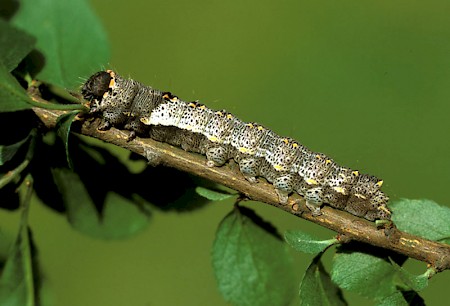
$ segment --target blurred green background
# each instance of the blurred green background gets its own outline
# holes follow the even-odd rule
[[[225,108],[244,120],[260,122],[282,135],[291,136],[313,150],[328,154],[341,164],[384,178],[386,191],[393,200],[401,198],[428,198],[449,207],[447,190],[450,172],[449,114],[450,110],[450,2],[441,0],[425,1],[355,1],[166,1],[142,1],[92,0],[92,6],[104,24],[112,45],[112,59],[108,67],[93,67],[92,72],[105,68],[110,68],[154,87],[173,92],[185,100],[199,100],[215,110]],[[166,213],[155,210],[152,221],[146,230],[132,239],[121,241],[101,241],[84,236],[72,230],[64,217],[37,203],[31,209],[31,224],[46,279],[49,298],[57,305],[225,305],[216,288],[210,261],[210,251],[217,225],[232,207],[232,202],[219,202],[190,213]],[[249,206],[280,229],[302,229],[326,239],[334,233],[260,203],[248,202]],[[435,277],[422,295],[428,305],[443,305],[442,295],[448,297],[449,271]],[[1,211],[2,236],[13,236],[16,230],[17,214]],[[312,257],[295,253],[299,280]],[[346,292],[351,305],[369,302]],[[407,265],[416,273],[424,272],[425,264],[415,263]],[[128,154],[118,149],[117,154]]]

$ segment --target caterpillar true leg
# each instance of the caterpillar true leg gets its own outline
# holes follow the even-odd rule
[[[229,160],[229,156],[227,148],[224,146],[217,145],[213,145],[206,150],[207,164],[210,167],[218,166],[222,166],[224,164]]]
[[[317,205],[317,204],[312,202],[306,201],[306,205],[307,207],[311,212],[313,216],[318,216],[322,214],[321,211],[321,205]]]
[[[276,191],[279,197],[280,203],[284,204],[287,203],[288,197],[291,192],[292,194],[295,178],[295,174],[289,173],[277,177],[273,180],[273,184]]]
[[[257,158],[251,157],[249,158],[244,158],[239,161],[238,160],[240,170],[241,172],[248,181],[252,183],[256,183],[257,181],[256,177],[260,175],[260,174],[259,170],[261,161],[260,158]]]
[[[112,126],[110,122],[105,120],[104,120],[99,124],[98,129],[98,130],[103,131],[109,130]]]

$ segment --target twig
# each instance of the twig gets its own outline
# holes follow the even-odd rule
[[[113,128],[107,131],[98,131],[99,119],[91,122],[84,122],[80,128],[72,130],[116,145],[141,155],[156,157],[152,162],[175,168],[210,180],[236,190],[250,199],[272,205],[287,212],[325,227],[345,236],[347,240],[355,240],[397,252],[429,264],[437,271],[442,271],[450,268],[450,245],[444,244],[429,240],[403,232],[394,227],[390,228],[379,229],[373,223],[346,213],[326,206],[322,208],[320,216],[315,216],[306,208],[305,201],[300,197],[291,197],[287,205],[281,205],[272,185],[262,181],[256,184],[249,183],[238,170],[228,166],[210,168],[206,166],[205,157],[184,151],[170,145],[149,139],[137,138],[132,141],[126,142],[130,133]],[[55,127],[57,117],[64,113],[64,111],[53,110],[38,108],[32,108],[36,114],[48,128]]]

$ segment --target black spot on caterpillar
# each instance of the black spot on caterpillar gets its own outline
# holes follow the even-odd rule
[[[103,119],[102,130],[113,126],[131,131],[130,137],[137,135],[148,137],[177,146],[189,151],[206,155],[208,166],[221,166],[231,159],[235,160],[245,178],[251,182],[256,182],[259,176],[272,183],[278,195],[280,203],[286,203],[290,194],[296,192],[305,198],[308,207],[316,214],[320,214],[320,207],[324,203],[371,221],[378,219],[389,220],[391,213],[387,207],[388,197],[380,190],[383,181],[374,176],[368,175],[339,165],[325,154],[312,152],[291,138],[282,137],[261,125],[254,123],[245,123],[224,110],[218,111],[212,110],[197,102],[185,102],[170,93],[157,90],[131,79],[124,79],[111,70],[98,72],[89,78],[82,88],[82,96],[89,101],[91,113],[97,114]]]

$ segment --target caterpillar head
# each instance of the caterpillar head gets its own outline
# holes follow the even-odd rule
[[[113,81],[114,77],[114,72],[109,70],[107,71],[102,71],[98,72],[93,75],[87,80],[83,86],[81,91],[83,98],[91,102],[93,101],[97,101],[101,100],[104,94],[109,90],[111,86],[111,82]]]
[[[103,119],[104,123],[98,128],[102,129],[106,129],[112,126],[122,126],[128,123],[133,116],[131,116],[133,110],[130,107],[133,103],[136,94],[140,87],[138,86],[136,81],[123,79],[111,70],[97,72],[89,78],[82,88],[82,94],[85,99],[89,101],[89,114],[96,114]]]

